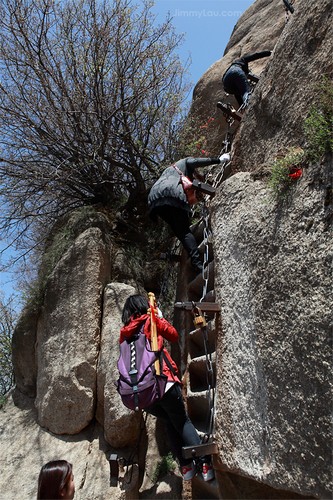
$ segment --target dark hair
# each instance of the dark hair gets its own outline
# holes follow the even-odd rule
[[[123,308],[122,315],[122,320],[124,325],[128,324],[132,316],[139,316],[143,314],[146,314],[149,307],[148,299],[141,295],[130,295],[127,299]]]
[[[37,500],[41,499],[57,499],[61,498],[61,491],[65,488],[71,477],[72,473],[72,464],[71,464],[65,460],[58,460],[49,462],[43,466],[40,472],[38,482],[38,489]]]

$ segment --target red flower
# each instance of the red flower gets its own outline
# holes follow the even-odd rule
[[[298,167],[291,167],[290,169],[290,173],[288,174],[291,179],[296,180],[302,176],[302,169]]]
[[[214,118],[212,117],[210,117],[207,122],[199,127],[201,129],[208,128],[209,125],[211,121],[214,121]]]

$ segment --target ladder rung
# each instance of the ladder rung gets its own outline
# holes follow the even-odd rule
[[[181,260],[181,255],[173,253],[161,253],[159,256],[160,260],[164,260],[174,262],[180,262]]]
[[[218,454],[218,448],[217,444],[213,442],[214,443],[207,443],[194,446],[190,446],[184,447],[182,449],[182,454],[185,459],[196,458],[201,457],[207,455]]]
[[[209,184],[205,183],[202,182],[196,179],[195,178],[192,182],[193,186],[200,191],[213,197],[214,195],[215,197],[216,190],[214,187]]]
[[[198,307],[201,311],[206,312],[218,312],[222,309],[218,303],[212,302],[176,302],[174,306],[175,308],[180,309],[187,310],[189,311],[193,309],[193,306]]]

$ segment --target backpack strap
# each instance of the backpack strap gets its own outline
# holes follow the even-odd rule
[[[175,165],[177,164],[172,165],[172,167],[177,171],[180,176],[185,176],[185,174]]]
[[[133,391],[134,401],[135,408],[139,409],[138,390],[138,379],[137,374],[138,376],[137,364],[135,344],[133,341],[130,344],[131,359],[130,360],[130,370],[128,373],[131,379],[132,387]],[[140,334],[144,334],[144,323],[133,336],[131,340],[135,340]]]
[[[162,356],[165,362],[173,375],[177,375],[177,374],[169,359],[165,353],[163,349],[162,354]]]

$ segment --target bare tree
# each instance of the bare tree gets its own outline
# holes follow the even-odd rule
[[[180,111],[187,89],[183,79],[184,70],[175,51],[182,39],[175,34],[170,18],[157,26],[151,10],[152,2],[144,0],[140,7],[134,7],[131,0],[73,0],[69,1],[43,0],[2,0],[0,10],[0,199],[2,207],[0,218],[0,233],[19,243],[32,234],[30,230],[35,220],[52,222],[75,207],[94,204],[125,209],[132,216],[136,209],[138,216],[143,213],[147,186],[158,174],[160,166],[171,158],[181,119]],[[28,248],[34,243],[25,239]]]
[[[0,396],[4,396],[14,385],[14,377],[11,353],[12,353],[11,341],[17,317],[16,313],[13,307],[13,299],[11,298],[5,301],[0,295]]]

